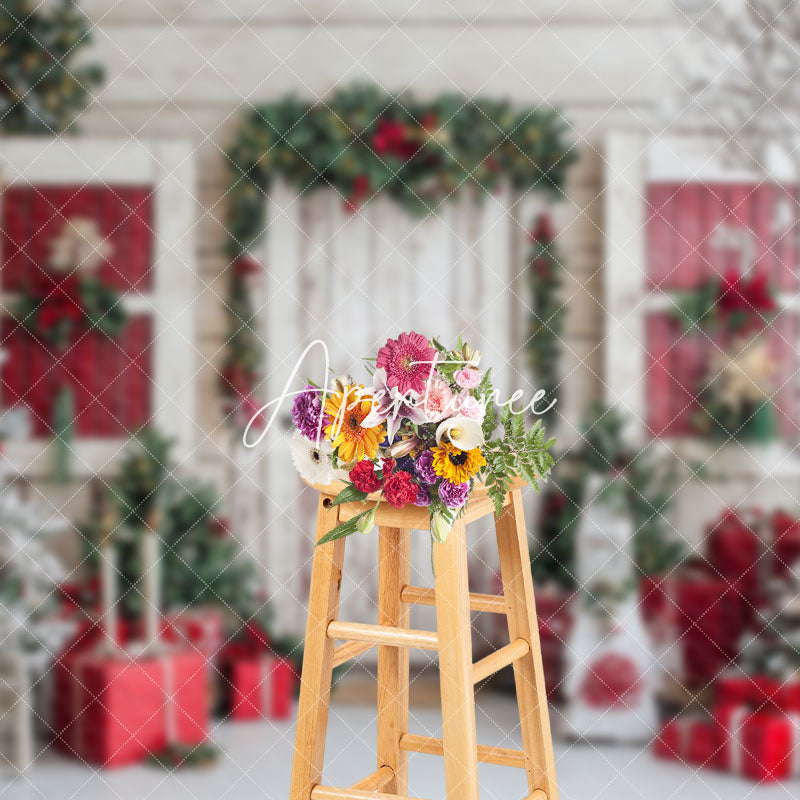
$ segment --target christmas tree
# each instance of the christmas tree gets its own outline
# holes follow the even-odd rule
[[[148,430],[143,432],[129,449],[121,465],[120,476],[112,485],[110,492],[119,522],[113,533],[115,560],[118,568],[119,604],[121,616],[131,619],[139,619],[143,604],[141,589],[141,536],[147,535],[145,522],[154,518],[153,509],[158,509],[157,533],[161,541],[161,594],[166,610],[180,610],[193,605],[216,605],[242,623],[262,614],[264,604],[259,597],[255,563],[241,549],[237,541],[229,535],[227,524],[219,517],[220,499],[212,487],[177,477],[170,456],[172,441],[155,431]],[[96,513],[85,530],[91,561],[97,566],[98,544],[102,536],[104,513]]]

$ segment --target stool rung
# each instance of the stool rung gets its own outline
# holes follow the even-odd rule
[[[522,751],[507,748],[478,745],[477,750],[478,761],[505,766],[521,768],[526,768],[526,754]],[[400,748],[406,751],[442,756],[444,752],[443,741],[439,738],[431,737],[414,734],[404,734],[400,740]]]
[[[469,593],[471,611],[477,611],[500,614],[506,614],[507,610],[505,599],[502,595],[497,595],[474,593]],[[435,606],[435,591],[431,589],[407,585],[401,590],[401,600],[406,603]]]
[[[336,647],[334,651],[333,666],[335,668],[354,658],[355,658],[372,649],[375,645],[368,642],[360,642],[352,641]]]
[[[327,632],[328,638],[351,641],[367,642],[373,645],[382,645],[400,647],[411,647],[430,650],[438,650],[438,638],[436,632],[399,628],[391,626],[374,625],[334,620],[328,624]]]
[[[398,795],[351,789],[342,789],[328,786],[316,785],[311,792],[311,800],[420,800],[417,798],[413,798]]]
[[[374,772],[354,784],[349,788],[353,790],[377,792],[383,791],[389,783],[395,776],[394,770],[390,767],[385,765],[379,768]]]
[[[473,684],[477,683],[530,653],[529,643],[524,639],[518,638],[473,664],[472,676]]]

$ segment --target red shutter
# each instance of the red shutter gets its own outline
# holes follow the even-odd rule
[[[30,409],[36,437],[51,435],[52,402],[58,387],[69,381],[75,401],[77,437],[124,437],[150,421],[152,413],[152,320],[145,314],[131,317],[120,339],[108,340],[101,335],[81,333],[64,354],[55,353],[7,319],[2,321],[2,344],[9,356],[2,368],[2,407],[23,403]],[[153,235],[153,189],[149,186],[41,186],[8,188],[2,195],[2,266],[0,284],[5,292],[19,291],[48,260],[51,242],[71,217],[93,218],[112,245],[111,257],[100,267],[100,278],[120,292],[148,292],[152,287]]]

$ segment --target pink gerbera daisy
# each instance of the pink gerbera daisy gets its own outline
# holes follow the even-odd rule
[[[422,392],[432,369],[432,365],[436,352],[425,337],[412,331],[411,333],[401,333],[396,340],[391,339],[378,351],[376,365],[379,368],[383,367],[386,371],[387,385],[392,388],[396,387],[401,394],[406,395],[410,392]]]

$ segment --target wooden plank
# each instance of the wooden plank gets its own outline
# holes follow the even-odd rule
[[[497,595],[469,593],[471,611],[505,614],[507,610],[504,597]],[[408,585],[403,587],[401,597],[404,602],[420,605],[435,606],[435,590],[426,588]]]
[[[472,653],[467,566],[466,530],[463,520],[457,520],[446,542],[434,544],[433,549],[438,634],[445,772],[448,800],[478,800],[477,746],[474,695],[472,679]]]
[[[634,442],[645,440],[647,411],[644,381],[645,369],[645,352],[640,343],[645,341],[644,318],[641,305],[645,292],[646,269],[645,222],[647,211],[645,202],[646,136],[643,132],[627,132],[610,135],[606,145],[607,181],[605,214],[606,224],[606,255],[603,273],[607,325],[604,352],[605,399],[608,404],[617,406],[631,415],[628,432]]]
[[[522,768],[526,768],[526,754],[522,751],[513,749],[483,745],[478,744],[477,749],[478,762],[497,764],[503,766]],[[442,756],[444,752],[443,741],[439,738],[413,734],[406,734],[401,738],[400,747],[411,752]]]
[[[400,737],[408,731],[409,701],[409,652],[407,648],[379,646],[377,674],[378,687],[377,746],[378,768],[387,766],[394,772],[386,790],[401,795],[408,793],[408,755],[399,747]],[[380,527],[379,534],[378,625],[409,629],[409,605],[402,600],[401,589],[408,582],[410,573],[410,529]]]
[[[335,668],[371,650],[375,645],[368,642],[360,642],[352,641],[336,647],[334,652],[333,667]]]
[[[385,790],[394,777],[394,772],[390,767],[385,765],[380,767],[374,772],[352,785],[349,789],[364,791],[381,792]]]
[[[521,638],[517,638],[477,662],[473,666],[472,674],[473,684],[476,684],[515,662],[530,652],[530,646],[527,640]]]
[[[614,22],[624,25],[661,24],[672,19],[666,0],[656,0],[632,6],[629,0],[604,0],[600,7],[595,0],[539,0],[533,8],[527,0],[507,0],[501,5],[487,6],[484,0],[461,0],[456,6],[449,0],[429,0],[421,4],[409,5],[407,0],[383,0],[378,7],[370,0],[345,0],[332,6],[329,0],[304,0],[302,6],[293,0],[228,0],[224,3],[205,3],[188,0],[161,0],[157,3],[121,3],[117,0],[82,0],[81,9],[102,29],[122,24],[141,23],[162,27],[171,23],[190,31],[193,26],[205,24],[257,24],[265,22],[332,26],[373,24],[379,27],[450,23],[479,28],[512,21],[518,24],[538,25],[547,22],[548,26],[579,23],[601,26]]]
[[[387,47],[375,47],[375,30],[357,25],[340,27],[334,37],[325,26],[276,25],[267,23],[242,25],[234,19],[232,25],[211,25],[198,27],[131,25],[114,27],[92,43],[92,56],[116,77],[103,90],[103,104],[151,102],[154,95],[169,96],[174,104],[226,102],[230,108],[231,99],[269,96],[273,98],[302,86],[304,97],[323,97],[337,82],[351,78],[353,55],[359,58],[363,75],[373,75],[383,86],[398,87],[419,84],[419,63],[436,63],[438,68],[425,77],[426,97],[458,87],[468,96],[498,92],[520,103],[531,103],[531,75],[536,75],[536,94],[562,104],[592,97],[595,105],[611,106],[624,93],[627,105],[650,101],[659,77],[652,68],[654,53],[664,52],[663,31],[642,28],[634,35],[614,23],[603,26],[576,24],[567,26],[498,24],[482,29],[456,22],[449,26],[420,26],[414,30],[413,45],[398,32],[389,42],[393,57],[387,58]],[[248,53],[247,69],[242,69],[242,53]],[[208,53],[214,53],[213,66],[207,64]]]
[[[315,548],[308,611],[295,740],[295,746],[289,800],[308,800],[313,787],[321,781],[330,696],[334,649],[334,642],[327,635],[327,629],[336,615],[338,607],[345,539],[341,538]],[[337,508],[327,509],[321,496],[318,508],[316,539],[333,529],[338,521]]]
[[[514,673],[524,749],[528,759],[527,777],[530,791],[542,790],[553,800],[558,797],[546,691],[536,613],[529,553],[522,506],[521,489],[512,493],[512,502],[496,520],[497,537],[504,593],[509,609],[508,617],[509,635],[512,640],[522,638],[531,645],[528,655],[514,662]]]
[[[411,798],[394,794],[375,792],[368,790],[359,790],[350,788],[344,789],[328,786],[316,785],[312,790],[310,796],[312,800],[419,800],[416,798]]]
[[[330,639],[366,642],[388,646],[409,648],[413,647],[429,650],[435,650],[439,647],[436,632],[408,629],[396,629],[388,626],[374,625],[336,620],[329,624],[327,634]]]

